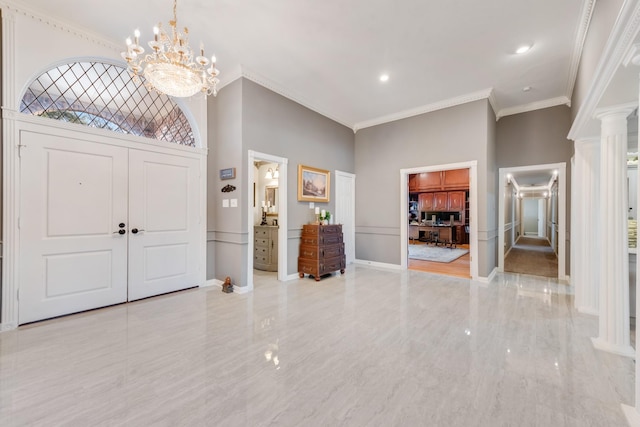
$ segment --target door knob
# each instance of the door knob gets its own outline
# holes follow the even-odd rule
[[[126,233],[127,232],[123,229],[120,229],[120,230],[113,232],[113,234],[117,234],[122,235]]]
[[[133,228],[132,230],[131,228],[131,232],[134,234],[137,234],[139,232],[143,232],[146,230],[142,229]]]

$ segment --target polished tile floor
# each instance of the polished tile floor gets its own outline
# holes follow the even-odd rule
[[[308,278],[278,284],[271,273],[258,273],[253,294],[223,294],[219,288],[196,289],[35,324],[0,334],[0,426],[147,426],[549,426],[626,426],[619,404],[633,402],[634,364],[628,359],[594,350],[589,338],[597,334],[597,318],[575,313],[570,288],[552,280],[509,274],[500,275],[489,285],[416,271],[395,271],[348,265],[346,274],[329,277],[318,283]]]

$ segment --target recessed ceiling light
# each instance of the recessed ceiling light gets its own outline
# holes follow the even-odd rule
[[[379,79],[380,79],[381,82],[387,82],[389,79],[389,75],[387,74],[382,74]]]
[[[527,86],[523,87],[522,91],[525,92],[527,92],[531,90],[532,89],[531,86]]]
[[[516,49],[516,53],[518,54],[522,54],[525,53],[530,50],[532,46],[530,45],[522,45]]]

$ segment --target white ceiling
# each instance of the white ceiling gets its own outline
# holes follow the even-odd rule
[[[552,177],[553,177],[554,169],[539,169],[541,170],[524,171],[512,172],[512,180],[515,180],[519,187],[524,188],[532,186],[544,186],[548,185]]]
[[[202,39],[207,55],[216,54],[223,84],[244,75],[354,129],[491,95],[492,105],[499,116],[567,102],[570,98],[586,22],[585,13],[587,0],[485,0],[479,1],[391,0],[314,1],[292,0],[178,0],[178,26],[189,26],[192,47],[197,47]],[[123,41],[139,27],[145,46],[152,34],[152,27],[160,21],[165,25],[172,16],[173,0],[113,0],[107,3],[94,0],[21,0],[18,5],[87,29],[125,47]],[[514,55],[515,48],[524,43],[533,43],[532,49],[524,55]],[[389,73],[389,81],[383,84],[378,79],[381,73]],[[524,86],[531,86],[530,92],[521,91]]]

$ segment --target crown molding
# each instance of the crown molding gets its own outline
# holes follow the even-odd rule
[[[66,32],[76,37],[107,48],[119,54],[124,49],[124,44],[119,44],[96,33],[85,27],[77,26],[67,22],[52,18],[52,17],[43,15],[39,12],[24,6],[23,2],[19,2],[14,0],[0,0],[0,8],[4,11],[6,10],[17,15],[22,15],[31,19],[47,25],[56,30]]]
[[[299,104],[346,127],[351,129],[354,127],[348,122],[316,107],[310,102],[304,99],[300,96],[294,94],[283,86],[267,78],[252,70],[250,70],[246,67],[241,65],[241,69],[240,72],[241,76],[249,80]]]
[[[580,134],[592,119],[597,106],[618,69],[627,54],[640,30],[640,1],[625,1],[614,25],[597,66],[590,86],[574,120],[567,139],[575,140],[579,138]]]
[[[566,105],[570,107],[571,103],[570,99],[565,96],[561,96],[559,97],[543,100],[521,105],[519,106],[511,107],[500,110],[496,116],[497,120],[503,117],[522,113],[537,110],[556,106],[561,105]]]
[[[434,103],[425,105],[411,109],[406,110],[374,119],[356,123],[353,128],[355,132],[362,129],[415,116],[443,109],[471,102],[483,99],[489,99],[493,92],[493,88],[489,88],[476,92],[467,94],[457,97],[451,98]]]
[[[577,29],[574,46],[571,59],[571,63],[568,78],[566,92],[566,97],[571,100],[577,76],[582,53],[588,30],[595,6],[596,0],[585,0],[582,7],[580,23]]]

